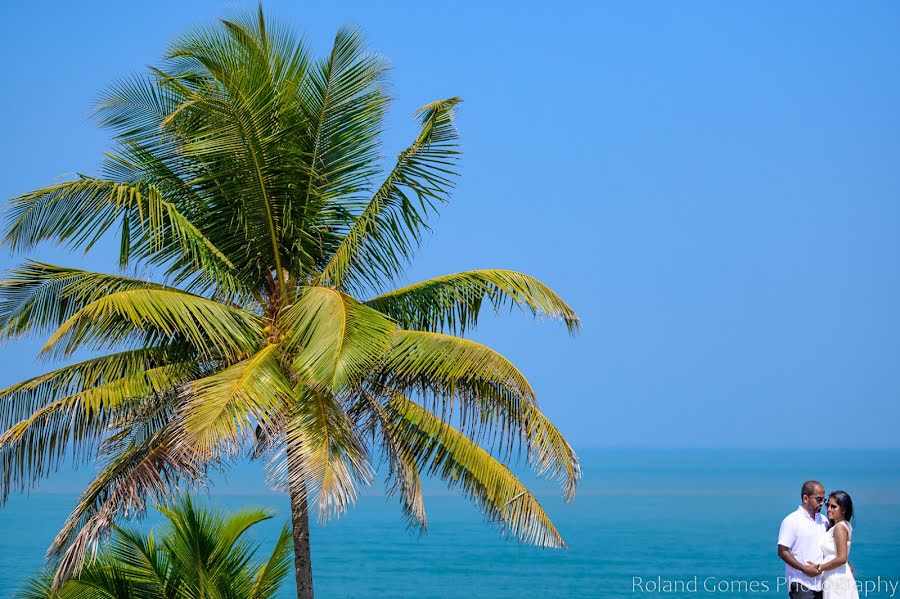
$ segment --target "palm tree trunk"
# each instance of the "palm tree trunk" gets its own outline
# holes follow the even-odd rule
[[[313,599],[313,585],[310,542],[310,536],[309,515],[306,489],[302,474],[302,464],[295,454],[288,447],[288,471],[290,484],[291,515],[294,552],[295,575],[298,599]]]

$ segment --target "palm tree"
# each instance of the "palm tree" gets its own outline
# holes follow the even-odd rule
[[[514,365],[495,351],[466,338],[486,301],[497,310],[517,307],[535,315],[561,320],[575,333],[579,317],[551,289],[530,276],[506,270],[481,270],[452,274],[392,290],[427,227],[427,219],[450,195],[459,155],[453,118],[458,98],[436,101],[418,110],[419,134],[387,169],[381,165],[379,140],[387,107],[384,59],[366,50],[358,30],[340,29],[329,55],[316,60],[290,30],[266,20],[260,13],[192,32],[174,42],[162,64],[145,76],[121,80],[102,96],[96,112],[100,123],[113,131],[115,145],[98,177],[84,176],[11,199],[4,243],[15,252],[48,240],[86,251],[103,237],[118,234],[120,268],[152,273],[145,277],[103,274],[31,261],[11,271],[0,287],[0,336],[50,335],[40,354],[60,359],[81,350],[107,353],[11,386],[1,392],[0,498],[29,488],[72,456],[77,464],[101,460],[102,470],[83,495],[49,551],[58,562],[56,585],[78,571],[96,543],[121,516],[142,511],[149,497],[161,501],[180,484],[200,484],[210,467],[220,467],[252,446],[254,457],[266,458],[273,484],[290,492],[298,597],[313,597],[309,539],[309,505],[323,521],[344,511],[373,476],[373,456],[386,456],[389,489],[398,495],[411,526],[427,527],[420,482],[423,475],[438,475],[478,504],[505,533],[541,547],[563,547],[564,541],[538,502],[503,463],[523,454],[539,473],[558,479],[571,499],[581,470],[572,448],[539,409],[532,387]]]
[[[287,526],[283,528],[269,557],[261,563],[252,563],[253,557],[258,547],[243,537],[249,528],[273,516],[264,510],[245,510],[227,517],[195,505],[189,496],[183,496],[171,508],[157,507],[168,520],[168,527],[157,541],[153,533],[145,534],[139,531],[116,528],[114,541],[94,560],[85,565],[78,576],[65,581],[60,589],[53,590],[53,571],[48,569],[42,576],[29,580],[18,596],[22,599],[68,599],[91,598],[126,599],[146,597],[165,599],[199,598],[203,597],[229,599],[268,599],[276,596],[280,582],[289,571],[291,537]]]

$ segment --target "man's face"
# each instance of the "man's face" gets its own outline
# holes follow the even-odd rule
[[[825,497],[825,489],[821,486],[817,486],[811,495],[804,494],[802,497],[803,506],[810,512],[820,512],[824,503]]]

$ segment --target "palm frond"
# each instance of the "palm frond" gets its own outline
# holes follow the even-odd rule
[[[101,93],[94,107],[94,117],[101,126],[111,129],[115,138],[125,146],[141,146],[152,147],[171,143],[171,130],[161,126],[178,108],[180,101],[179,95],[172,88],[159,84],[157,77],[133,75],[119,79]]]
[[[403,396],[398,395],[391,398],[388,408],[409,452],[416,456],[421,467],[431,475],[436,475],[447,481],[451,488],[458,488],[469,498],[476,502],[488,518],[498,521],[502,530],[529,544],[557,548],[566,546],[560,534],[537,500],[509,469],[467,437],[438,417]]]
[[[308,274],[315,274],[335,249],[341,239],[330,230],[344,230],[348,225],[348,210],[356,207],[370,188],[370,181],[376,176],[379,157],[379,138],[389,100],[384,88],[383,79],[387,66],[383,58],[367,50],[362,32],[345,26],[336,33],[330,54],[312,65],[309,72],[309,84],[300,90],[299,151],[306,178],[301,197],[291,204],[291,214],[297,234],[293,235],[295,250],[315,248],[314,261]]]
[[[341,515],[357,499],[359,486],[366,486],[371,483],[373,473],[365,447],[343,408],[336,398],[324,391],[299,388],[295,390],[295,404],[286,428],[284,445],[270,466],[270,482],[277,488],[288,488],[303,485],[310,498],[314,498],[320,522]]]
[[[573,497],[581,472],[576,454],[560,433],[539,410],[533,389],[518,369],[502,355],[474,341],[439,333],[397,330],[391,351],[379,368],[383,369],[377,380],[389,390],[418,393],[449,422],[454,415],[455,401],[459,402],[458,416],[464,432],[491,444],[511,457],[516,446],[525,445],[529,462],[538,474],[550,476],[561,483],[567,498]]]
[[[522,373],[507,359],[496,351],[474,341],[440,333],[398,330],[394,334],[391,350],[379,366],[379,373],[375,378],[394,390],[420,392],[443,404],[441,410],[448,419],[453,414],[457,400],[462,404],[460,416],[464,419],[464,426],[483,424],[488,425],[501,424],[505,433],[517,429],[525,404],[536,403],[534,391]],[[473,422],[465,422],[465,418],[473,418]]]
[[[475,328],[484,300],[488,301],[498,313],[501,309],[517,307],[529,312],[535,317],[544,316],[550,319],[564,321],[570,333],[578,332],[580,321],[576,313],[556,294],[548,287],[533,277],[515,271],[491,269],[462,272],[438,277],[401,288],[375,297],[365,304],[393,318],[402,328],[456,334],[464,334],[468,328]]]
[[[540,476],[546,475],[558,481],[562,486],[565,500],[570,501],[574,498],[577,485],[582,473],[579,460],[574,450],[560,432],[536,406],[530,406],[525,411],[523,436],[527,446],[528,460],[535,472]]]
[[[152,531],[146,534],[139,530],[115,527],[115,539],[106,550],[97,557],[77,579],[70,579],[64,588],[68,590],[69,586],[80,583],[86,579],[90,580],[96,568],[124,569],[127,579],[142,595],[170,599],[177,599],[177,590],[181,581],[181,572],[173,568],[158,544]]]
[[[78,394],[98,386],[107,384],[125,377],[137,375],[147,370],[166,365],[191,361],[194,356],[175,346],[151,346],[93,358],[63,367],[15,384],[0,391],[0,430],[5,430],[17,422],[28,417],[35,411],[60,398]]]
[[[322,287],[307,287],[279,321],[285,338],[285,349],[294,355],[292,368],[305,383],[336,393],[361,381],[389,348],[396,325],[389,319],[378,312],[361,304],[352,298],[333,289]]]
[[[144,249],[148,258],[163,251],[170,258],[174,247],[212,282],[225,293],[233,293],[242,287],[235,273],[234,265],[171,203],[166,201],[155,187],[142,182],[122,182],[84,177],[77,180],[53,185],[10,200],[8,221],[3,241],[13,252],[34,248],[41,241],[54,240],[70,247],[88,250],[113,226],[121,222],[123,239],[120,263],[125,264],[131,259],[132,246]]]
[[[66,599],[108,598],[113,599],[199,599],[203,598],[232,599],[268,599],[277,595],[280,581],[287,573],[290,550],[290,536],[284,528],[270,557],[260,563],[252,558],[259,547],[246,535],[250,528],[273,516],[269,511],[257,509],[246,509],[229,516],[195,503],[188,494],[171,501],[171,506],[156,506],[167,520],[158,539],[155,533],[116,527],[111,542],[76,575],[65,580],[57,589],[53,589],[53,572],[47,569],[38,579],[32,579],[28,594],[21,596]]]
[[[423,532],[427,530],[427,518],[425,510],[420,474],[416,456],[404,441],[401,430],[397,429],[395,422],[385,407],[375,398],[364,392],[362,398],[366,409],[370,412],[381,429],[382,447],[389,460],[388,480],[390,493],[400,493],[403,513],[411,529],[416,528]]]
[[[250,599],[262,599],[275,596],[280,586],[280,581],[290,572],[292,553],[292,542],[291,531],[284,525],[277,539],[274,547],[269,557],[257,571]]]
[[[30,577],[25,583],[22,588],[18,590],[14,596],[17,599],[63,599],[59,593],[53,590],[53,569],[49,567],[45,567],[38,575]]]
[[[254,222],[247,224],[254,249],[263,248],[275,272],[275,279],[282,295],[287,295],[281,243],[283,232],[280,204],[284,201],[277,187],[279,179],[270,172],[275,168],[271,163],[277,160],[265,137],[276,134],[266,130],[273,125],[264,121],[271,116],[259,107],[247,106],[243,95],[237,94],[229,96],[215,106],[215,111],[222,113],[213,131],[197,137],[182,148],[192,158],[215,168],[208,176],[216,180],[218,187],[231,186],[229,195],[242,197],[245,220]],[[199,102],[191,106],[191,111],[199,110],[202,106]]]
[[[36,410],[27,417],[9,428],[0,437],[0,503],[5,502],[12,489],[26,490],[55,470],[67,456],[77,463],[87,461],[100,441],[106,436],[109,423],[123,407],[127,407],[134,401],[170,391],[196,375],[196,365],[189,363],[171,364],[127,375],[55,400]]]
[[[53,596],[62,599],[138,599],[146,594],[141,593],[142,589],[136,587],[131,577],[131,572],[117,564],[99,560],[77,580],[71,580]]]
[[[354,290],[366,286],[377,289],[387,280],[395,278],[409,259],[414,246],[419,243],[428,213],[435,208],[435,203],[447,202],[458,154],[456,141],[457,135],[453,122],[454,108],[460,102],[460,98],[451,98],[426,105],[417,112],[422,128],[415,141],[399,155],[392,170],[359,216],[316,280],[318,284]],[[416,202],[409,197],[414,193]]]
[[[272,518],[272,513],[263,509],[245,509],[225,517],[193,502],[189,496],[183,496],[171,507],[157,506],[158,510],[169,520],[164,536],[164,550],[172,569],[182,575],[180,595],[204,597],[249,597],[253,582],[248,566],[252,558],[253,546],[245,536],[247,530],[258,523]]]
[[[97,299],[109,294],[132,289],[168,289],[163,285],[143,280],[58,266],[36,261],[28,261],[23,265],[8,272],[6,280],[0,281],[0,339],[11,340],[27,335],[38,335],[53,331],[79,310]]]
[[[82,308],[65,321],[49,339],[41,350],[42,354],[55,353],[67,356],[82,346],[100,348],[119,345],[138,338],[147,343],[181,339],[207,358],[225,357],[233,360],[253,352],[262,338],[262,320],[246,311],[230,307],[209,299],[172,289],[130,289],[103,296]]]
[[[167,422],[160,427],[149,427],[147,434],[126,443],[114,445],[107,464],[81,496],[77,505],[50,547],[50,556],[60,559],[53,583],[57,589],[70,575],[79,573],[88,555],[96,554],[99,543],[111,530],[117,520],[124,516],[139,516],[145,511],[148,499],[164,502],[180,482],[199,484],[206,480],[206,472],[213,458],[199,453],[177,440],[182,436],[175,423]]]
[[[292,396],[291,384],[281,367],[279,346],[272,344],[265,347],[254,355],[207,377],[194,381],[185,391],[185,431],[188,436],[185,441],[206,451],[225,445],[237,449],[255,422],[265,423],[282,413]]]
[[[224,29],[202,29],[182,38],[171,50],[165,83],[182,87],[183,108],[171,124],[187,123],[181,148],[191,161],[201,166],[197,185],[206,197],[230,197],[231,203],[216,202],[248,240],[254,254],[264,255],[277,273],[273,280],[283,296],[286,292],[284,273],[301,280],[316,272],[340,241],[336,230],[348,225],[347,207],[369,185],[378,157],[378,140],[387,99],[380,81],[385,68],[382,59],[366,51],[360,32],[345,28],[337,34],[330,56],[320,61],[311,61],[304,44],[283,29],[248,18],[223,22]],[[210,222],[206,215],[198,215],[198,221]],[[261,240],[271,241],[269,248],[263,247]]]

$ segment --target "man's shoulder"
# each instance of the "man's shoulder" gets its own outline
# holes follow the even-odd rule
[[[783,524],[786,523],[790,522],[794,520],[798,517],[799,512],[796,509],[785,516],[782,521]]]

